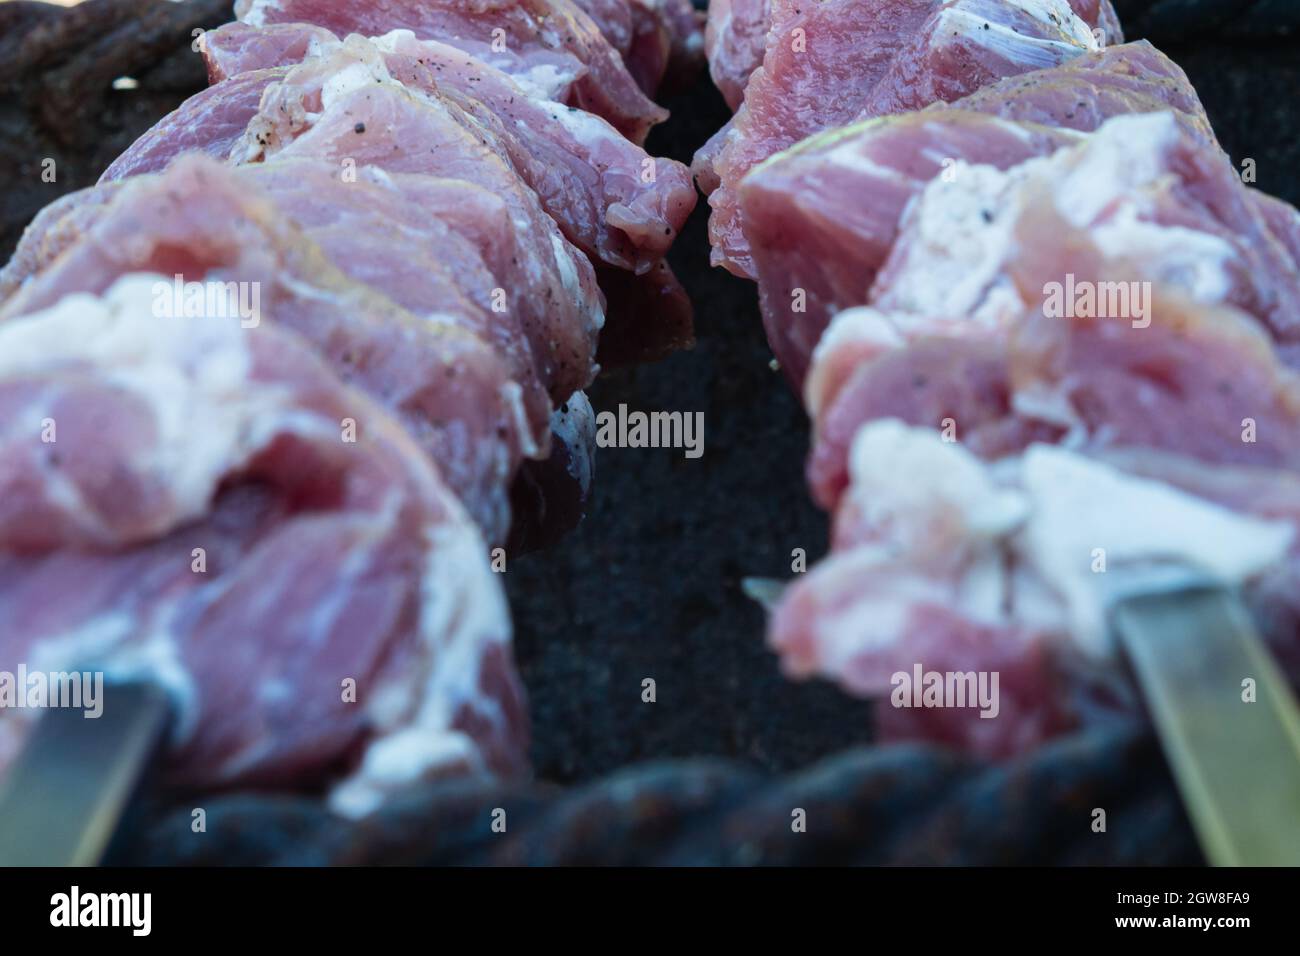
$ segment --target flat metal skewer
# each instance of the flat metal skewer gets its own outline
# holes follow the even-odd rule
[[[1207,860],[1215,866],[1300,866],[1300,710],[1287,684],[1257,634],[1251,620],[1235,595],[1212,586],[1134,595],[1112,607],[1113,626],[1141,686],[1167,758]],[[1254,702],[1243,699],[1243,680],[1254,680]]]
[[[168,699],[162,688],[146,683],[106,684],[101,716],[88,720],[81,709],[51,709],[42,714],[17,759],[0,782],[0,866],[90,866],[99,863],[131,799],[160,746],[169,723],[170,712]]]

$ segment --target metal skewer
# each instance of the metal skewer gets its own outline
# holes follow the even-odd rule
[[[102,715],[88,720],[80,709],[51,709],[41,715],[20,755],[0,782],[0,866],[88,866],[98,864],[165,734],[169,719],[169,701],[160,687],[146,683],[107,684]]]
[[[1143,690],[1163,748],[1207,860],[1215,866],[1300,866],[1300,712],[1288,685],[1264,647],[1240,601],[1226,590],[1196,585],[1184,589],[1135,595],[1118,602],[1111,611],[1114,628]],[[1254,680],[1254,703],[1243,699],[1244,680]]]

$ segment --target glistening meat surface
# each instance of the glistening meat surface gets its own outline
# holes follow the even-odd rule
[[[575,523],[592,480],[592,411],[581,389],[591,380],[605,300],[595,280],[598,265],[638,325],[649,310],[664,313],[661,330],[636,329],[610,353],[634,355],[690,333],[665,255],[696,199],[684,166],[650,158],[636,144],[665,114],[638,90],[620,52],[646,90],[700,58],[700,18],[685,0],[557,0],[353,4],[244,0],[239,12],[273,30],[233,26],[205,37],[212,88],[165,119],[107,171],[99,186],[59,202],[37,221],[0,279],[0,406],[12,412],[0,515],[0,604],[13,622],[0,661],[103,668],[113,675],[144,675],[171,690],[179,718],[164,763],[167,782],[188,791],[232,786],[328,793],[335,811],[363,815],[411,781],[443,774],[518,775],[526,766],[526,714],[509,655],[509,624],[476,522],[495,544],[506,536],[506,491],[529,455],[519,484],[532,520],[512,530],[542,544]],[[0,764],[10,759],[27,728],[0,722]],[[68,601],[50,600],[73,579],[80,590]]]

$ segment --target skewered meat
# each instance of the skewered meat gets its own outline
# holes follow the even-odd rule
[[[277,136],[296,135],[317,117],[298,117],[328,81],[328,70],[351,68],[358,60],[382,80],[402,80],[415,97],[428,99],[430,109],[443,111],[465,127],[465,135],[486,142],[500,159],[534,188],[544,206],[569,238],[596,259],[647,277],[638,284],[607,274],[600,284],[619,298],[615,325],[608,331],[605,356],[615,362],[629,356],[656,358],[690,342],[691,306],[662,258],[696,201],[686,170],[679,163],[651,157],[618,135],[600,119],[529,96],[508,77],[451,49],[398,31],[371,43],[356,36],[343,46],[327,30],[302,25],[280,25],[265,30],[275,36],[260,43],[252,35],[261,31],[235,23],[206,35],[206,54],[215,75],[231,76],[191,102],[220,96],[223,89],[240,101],[227,107],[248,130],[253,159],[264,154],[265,126],[288,126]],[[178,126],[191,127],[191,110],[200,122],[210,107],[187,104],[143,137],[105,174],[106,179],[162,168],[176,155],[169,132]],[[305,104],[277,104],[273,113],[256,122],[262,95],[273,82],[304,86]],[[212,144],[187,136],[185,145],[224,159],[248,146],[224,135]],[[308,49],[312,57],[290,76],[271,68],[256,68],[278,59],[283,51]],[[430,171],[444,175],[443,155],[427,154]],[[582,261],[574,265],[585,286],[588,268]],[[297,44],[292,35],[307,31],[311,39]],[[343,141],[357,128],[343,121]],[[293,111],[293,120],[283,121],[280,106]],[[524,307],[543,293],[522,296]],[[235,82],[252,75],[259,83]],[[557,402],[569,393],[555,392]]]
[[[97,207],[72,247],[36,274],[4,305],[0,319],[51,308],[71,292],[102,294],[121,276],[142,270],[183,276],[185,281],[247,282],[276,321],[289,326],[320,349],[340,376],[391,408],[438,463],[440,470],[493,541],[503,538],[508,517],[504,485],[524,454],[534,454],[537,441],[544,441],[549,412],[544,393],[532,402],[532,422],[521,401],[520,388],[499,356],[500,338],[489,344],[473,327],[472,303],[459,316],[452,301],[414,315],[374,288],[354,280],[331,263],[327,254],[262,196],[255,179],[198,156],[186,156],[161,174],[98,187],[63,200],[75,208],[78,197],[111,189],[114,199]],[[360,249],[347,270],[367,268]],[[405,256],[396,256],[386,275],[405,265]],[[41,242],[39,234],[29,233],[22,245]],[[372,232],[354,235],[352,249]],[[345,207],[331,207],[335,215],[348,215]]]
[[[854,442],[854,481],[838,522],[844,528],[833,556],[796,583],[772,622],[770,638],[791,675],[821,674],[864,696],[881,697],[879,730],[888,739],[924,737],[999,757],[1020,752],[1103,708],[1122,706],[1123,692],[1089,673],[1109,656],[1093,570],[1099,548],[1113,573],[1151,561],[1183,560],[1228,585],[1248,585],[1262,596],[1282,580],[1296,586],[1296,523],[1300,516],[1300,485],[1290,473],[1247,470],[1238,475],[1148,453],[1134,460],[1095,458],[1051,445],[1033,445],[1021,456],[986,466],[957,443],[944,443],[935,428],[906,428],[888,419],[865,427]],[[998,675],[993,701],[918,710],[890,705],[902,674],[911,675],[919,667],[928,673]],[[1277,603],[1265,599],[1259,619],[1277,625]],[[1271,636],[1289,642],[1295,637],[1293,616]],[[1267,508],[1252,495],[1267,492]]]
[[[773,5],[761,64],[749,76],[742,47],[761,35],[761,4],[715,3],[707,36],[712,70],[737,115],[695,157],[696,180],[710,196],[714,263],[759,281],[767,337],[792,384],[801,388],[817,434],[807,470],[815,498],[835,514],[831,556],[787,589],[768,635],[792,676],[826,676],[858,695],[879,699],[877,728],[886,738],[921,737],[999,755],[1014,753],[1102,711],[1133,709],[1128,689],[1110,662],[1094,561],[1099,551],[1118,566],[1174,560],[1198,567],[1228,586],[1243,586],[1262,627],[1299,674],[1300,589],[1300,380],[1295,376],[1300,213],[1241,184],[1184,73],[1146,43],[1104,48],[1121,37],[1109,3],[959,2],[892,6],[880,17],[863,5]],[[922,671],[1003,679],[987,713],[968,700],[917,711],[897,699],[899,673],[921,683]],[[854,31],[873,37],[865,57],[830,54]]]
[[[1079,57],[1062,66],[997,82],[959,101],[893,119],[857,124],[815,137],[757,169],[742,184],[741,202],[755,263],[768,338],[788,378],[799,388],[812,350],[835,310],[862,303],[895,242],[904,207],[934,178],[956,176],[958,162],[1004,169],[1079,140],[1066,130],[1093,131],[1112,116],[1171,111],[1183,133],[1219,151],[1200,103],[1180,69],[1147,43],[1134,43]],[[1010,124],[967,114],[967,109],[1021,122]],[[863,197],[846,207],[842,195]]]
[[[171,689],[180,720],[167,760],[168,780],[182,787],[330,788],[334,809],[366,814],[394,788],[433,774],[518,774],[526,769],[527,717],[509,653],[509,622],[482,540],[505,541],[511,500],[529,513],[512,530],[512,547],[543,545],[577,521],[591,481],[594,427],[586,395],[605,309],[595,265],[628,309],[614,353],[630,356],[690,334],[683,293],[662,259],[696,200],[686,169],[634,146],[665,113],[645,97],[592,19],[569,0],[359,4],[255,0],[238,5],[247,20],[205,36],[211,87],[162,121],[108,169],[98,186],[64,198],[39,215],[0,277],[0,403],[33,429],[12,428],[0,515],[0,605],[15,623],[3,659],[72,663],[149,676]],[[588,0],[648,89],[700,56],[699,16],[682,0]],[[0,724],[0,765],[10,759],[25,730],[10,718]],[[42,427],[57,422],[64,445],[44,450]],[[72,601],[48,601],[72,577],[83,586]],[[654,310],[663,328],[634,330]]]
[[[754,71],[762,64],[772,13],[772,0],[714,0],[709,5],[705,41],[712,78],[734,112],[743,100],[745,87]],[[1102,29],[1102,44],[1121,43],[1124,37],[1110,0],[1069,0],[1072,10],[1090,29]]]
[[[845,487],[837,497],[833,556],[793,586],[772,622],[771,639],[791,673],[828,675],[858,694],[889,695],[891,675],[918,662],[937,671],[1001,670],[1003,712],[993,721],[965,711],[898,712],[882,703],[885,731],[902,736],[926,735],[999,755],[1022,749],[1079,719],[1088,697],[1071,698],[1069,688],[1088,685],[1079,661],[1108,654],[1098,607],[1097,548],[1112,571],[1144,561],[1183,560],[1230,584],[1246,584],[1267,635],[1284,647],[1293,646],[1299,621],[1288,597],[1297,587],[1300,483],[1294,476],[1300,444],[1300,380],[1283,366],[1257,323],[1240,313],[1197,306],[1161,294],[1149,328],[1110,318],[1061,320],[1028,311],[993,349],[966,324],[861,362],[830,398],[823,425],[849,437]],[[929,378],[939,355],[973,393],[999,399],[968,403],[943,380]],[[882,319],[855,309],[835,323]],[[960,444],[942,438],[945,418],[952,418]]]
[[[615,134],[602,120],[580,111],[561,109],[522,90],[508,76],[443,44],[413,39],[409,32],[395,31],[375,41],[389,71],[409,87],[452,100],[461,108],[458,118],[474,120],[471,133],[493,140],[498,151],[534,190],[567,237],[598,263],[599,284],[610,300],[612,320],[603,337],[600,360],[609,364],[654,360],[688,345],[692,338],[692,312],[688,299],[662,257],[697,200],[685,168],[673,161],[655,158]],[[250,39],[251,27],[233,23],[206,35],[206,54],[216,74],[225,75],[279,61],[280,50],[309,48],[312,57],[341,51],[324,28],[290,24],[261,28],[278,36],[261,44]],[[315,42],[295,44],[289,35],[307,30]],[[143,137],[135,148],[148,153],[158,141]],[[365,52],[366,46],[358,37],[348,49]],[[624,268],[636,271],[636,281],[620,274]],[[221,143],[218,148],[228,153],[234,144]]]
[[[1283,650],[1294,647],[1296,559],[1300,385],[1283,363],[1292,351],[1295,213],[1243,187],[1219,150],[1177,113],[1115,118],[1081,141],[1007,169],[957,163],[953,178],[937,177],[907,207],[900,233],[864,307],[837,315],[818,348],[805,393],[818,430],[808,473],[815,495],[837,514],[833,557],[794,587],[772,623],[772,639],[794,673],[826,673],[860,694],[888,694],[890,675],[919,661],[933,671],[999,670],[1013,719],[984,721],[970,709],[914,711],[881,705],[881,729],[887,735],[941,739],[997,754],[1015,752],[1071,724],[1095,704],[1075,657],[1102,652],[1094,582],[1085,580],[1094,548],[1122,561],[1184,559],[1231,584],[1246,584],[1262,624]],[[1050,283],[1086,287],[1149,285],[1165,290],[1138,313],[1088,309],[1064,317],[1044,307]],[[1255,316],[1167,299],[1170,287],[1211,304],[1232,303]],[[954,111],[918,113],[916,122],[969,122]],[[904,440],[886,420],[898,419],[916,428]],[[939,438],[950,427],[961,448]]]
[[[256,26],[280,23],[307,23],[325,27],[340,37],[353,33],[378,37],[396,28],[409,29],[419,38],[450,43],[512,76],[541,95],[599,115],[634,142],[642,144],[650,128],[666,118],[666,112],[647,98],[592,19],[570,0],[492,0],[468,6],[455,0],[394,0],[381,4],[319,0],[239,0],[235,7],[240,21]]]
[[[167,275],[135,274],[115,282],[102,296],[72,295],[49,310],[0,324],[0,399],[8,423],[0,524],[0,604],[9,623],[0,656],[9,669],[21,660],[58,670],[85,665],[121,675],[145,674],[170,688],[179,711],[165,772],[186,786],[321,786],[343,770],[347,778],[331,791],[334,808],[354,815],[371,809],[389,788],[432,774],[459,772],[517,773],[525,762],[526,714],[510,662],[508,617],[476,530],[428,462],[397,424],[366,398],[341,384],[303,342],[274,321],[246,329],[227,311],[159,318],[156,287],[171,284]],[[5,710],[0,725],[0,757],[10,758],[24,733],[23,710]],[[353,422],[355,442],[342,437]]]
[[[949,417],[964,423],[963,438],[983,454],[997,455],[1015,450],[1018,444],[1074,423],[1055,396],[1010,393],[1001,381],[1015,361],[1006,357],[1008,326],[1024,323],[1025,312],[1047,314],[1049,296],[1072,288],[1104,296],[1090,311],[1143,328],[1160,318],[1143,291],[1160,284],[1206,304],[1228,303],[1253,315],[1274,336],[1281,361],[1294,364],[1300,267],[1277,235],[1283,212],[1240,183],[1221,154],[1182,132],[1172,114],[1115,118],[1079,144],[999,173],[987,165],[959,170],[960,193],[941,179],[931,182],[909,208],[893,250],[868,299],[873,308],[840,313],[819,346],[805,394],[819,434],[809,464],[809,480],[820,503],[833,508],[846,483],[848,446],[861,423],[882,413],[910,420],[884,393],[912,376],[925,384],[897,397],[904,406],[923,393],[940,404],[930,408],[932,426]],[[876,356],[909,341],[931,341],[959,330],[960,347],[922,347],[926,367],[907,372],[904,362],[889,379],[860,374]],[[1033,407],[1057,416],[1011,427],[1012,409]],[[1089,317],[1073,311],[1057,313],[1057,320],[1077,323]],[[1151,433],[1144,443],[1165,448],[1162,433]],[[1142,355],[1141,337],[1125,342],[1135,355]],[[1170,426],[1170,410],[1158,417],[1160,430]],[[966,259],[952,273],[950,255]],[[986,418],[993,418],[991,435],[981,431]],[[879,398],[886,402],[883,412],[871,408]],[[1120,355],[1104,363],[1124,367]]]
[[[969,322],[997,325],[1032,302],[1043,308],[1047,282],[1065,283],[1068,274],[1096,271],[1095,261],[1115,262],[1115,279],[1172,285],[1201,302],[1230,304],[1257,317],[1292,355],[1300,338],[1300,266],[1274,235],[1270,224],[1221,152],[1183,134],[1171,114],[1115,117],[1078,145],[1003,171],[958,163],[951,178],[932,181],[908,209],[889,258],[879,272],[868,301],[879,308],[918,316],[963,316]],[[1131,300],[1123,314],[1137,321],[1150,318]]]
[[[711,139],[695,157],[697,180],[710,194],[713,262],[742,277],[755,277],[738,194],[741,178],[762,161],[814,133],[860,119],[918,108],[938,100],[953,101],[999,78],[1053,66],[1097,47],[1095,38],[1062,0],[1028,0],[1020,5],[994,0],[907,0],[901,3],[833,1],[808,6],[778,1],[773,6],[773,23],[763,67],[746,86],[745,100],[730,124]]]
[[[409,31],[396,31],[373,40],[387,73],[374,67],[377,80],[395,79],[410,89],[453,100],[484,133],[493,137],[523,180],[537,192],[545,208],[576,246],[609,264],[642,272],[663,257],[696,202],[688,171],[675,161],[652,158],[597,117],[533,95],[506,74],[443,43],[417,40]],[[248,38],[268,32],[235,22],[205,35],[205,49],[213,74],[226,76],[346,53],[373,65],[367,42],[357,38],[342,45],[322,28],[298,24],[275,27],[283,42],[261,45]],[[304,32],[310,39],[291,44],[288,33]]]
[[[592,251],[617,264],[646,271],[645,283],[608,282],[620,294],[620,345],[610,351],[611,358],[658,353],[689,339],[689,306],[669,270],[654,257],[666,250],[695,198],[682,166],[650,158],[596,118],[576,110],[562,110],[526,94],[509,77],[442,44],[417,41],[399,30],[384,39],[382,54],[410,86],[455,103],[446,107],[474,136],[493,134],[497,153],[513,172],[524,172],[569,231]],[[268,85],[296,109],[296,91],[284,92],[284,84],[298,84],[309,101],[328,83],[331,65],[345,71],[358,59],[375,64],[368,42],[356,37],[346,49],[324,28],[289,24],[259,30],[233,23],[204,37],[211,75],[221,81],[142,138],[106,175],[106,179],[164,168],[182,148],[199,147],[224,160],[232,152],[266,153],[266,144],[255,142],[267,124],[255,120]],[[495,311],[486,323],[465,320],[463,296],[438,294],[434,280],[447,270],[439,264],[424,275],[396,253],[385,255],[368,250],[365,238],[381,232],[361,227],[377,217],[368,200],[386,212],[404,212],[408,228],[423,228],[422,215],[446,219],[453,210],[411,195],[414,177],[406,177],[401,190],[418,205],[403,208],[391,188],[377,201],[374,181],[346,193],[327,180],[316,193],[299,189],[306,202],[298,201],[292,176],[262,178],[278,184],[277,207],[295,222],[324,214],[325,252],[352,278],[383,288],[416,314],[428,309],[454,312],[509,355],[512,376],[522,384],[532,426],[523,452],[545,454],[547,437],[535,428],[550,412],[533,385],[539,376],[559,381],[550,391],[558,403],[585,382],[591,355],[575,361],[565,355],[532,370],[527,342],[522,352],[510,317]],[[536,220],[534,200],[503,176],[479,169],[497,191],[516,199],[515,221],[523,248],[511,253],[512,268],[498,268],[493,293],[511,289],[524,322],[549,358],[574,338],[552,333],[573,312],[555,282],[574,271],[583,290],[577,304],[588,327],[599,321],[600,308],[586,263],[575,257],[549,227],[523,228]],[[49,260],[60,247],[50,239],[57,231],[42,228],[30,237],[4,277],[10,288],[33,270],[22,259]],[[503,506],[497,502],[475,512],[492,538],[499,538]],[[338,208],[352,207],[347,227],[317,200],[332,195]],[[280,63],[305,56],[312,59],[291,77]],[[482,500],[473,483],[458,482],[470,502]],[[476,230],[472,213],[454,226],[461,232]],[[234,140],[229,130],[254,124],[254,133]],[[63,216],[57,232],[76,235],[70,216]],[[647,331],[661,315],[647,315],[652,309],[663,313],[664,331]],[[581,502],[586,488],[575,484],[567,498]],[[226,117],[220,125],[206,122],[216,110]],[[202,142],[205,129],[218,134],[216,142]],[[364,180],[376,172],[363,166],[356,176]],[[550,481],[554,500],[566,498]],[[573,510],[551,507],[552,516]],[[546,167],[533,153],[552,160]],[[484,306],[481,282],[477,306]],[[456,280],[472,281],[472,272]]]

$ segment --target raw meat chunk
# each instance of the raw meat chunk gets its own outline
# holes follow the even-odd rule
[[[673,160],[651,157],[596,116],[538,97],[498,70],[445,43],[417,40],[410,31],[400,30],[373,39],[373,49],[378,51],[388,75],[415,91],[450,100],[498,142],[515,170],[534,191],[569,240],[595,259],[643,273],[665,255],[697,200],[687,169]],[[322,28],[299,24],[259,29],[235,22],[206,35],[207,56],[220,73],[289,64],[321,56],[346,69],[351,57],[369,56],[370,45],[359,39],[342,44]],[[308,42],[253,45],[245,37],[268,30],[308,32]]]
[[[0,658],[4,669],[103,670],[110,676],[148,675],[170,691],[178,715],[162,771],[170,784],[187,789],[242,786],[312,790],[329,786],[335,810],[361,816],[406,782],[444,773],[519,775],[526,765],[527,714],[511,658],[507,609],[476,530],[419,449],[381,409],[337,380],[306,344],[274,321],[246,329],[225,310],[161,318],[154,307],[166,274],[125,275],[100,296],[70,295],[47,310],[0,325],[0,403],[6,423],[0,514],[0,606],[7,622]],[[0,717],[0,764],[9,761],[25,734],[27,710],[5,709]],[[342,437],[348,420],[356,422],[355,442]]]
[[[786,376],[796,388],[801,386],[811,354],[832,316],[838,310],[866,302],[874,279],[895,244],[904,210],[935,176],[950,175],[957,161],[1006,168],[1080,140],[1079,134],[1031,124],[1017,124],[978,114],[948,109],[875,119],[819,135],[757,168],[742,184],[740,197],[757,276],[767,338]]]
[[[1155,561],[1180,560],[1228,586],[1244,586],[1271,638],[1293,644],[1298,619],[1268,594],[1282,582],[1296,587],[1300,484],[1290,472],[1215,467],[1193,459],[1143,450],[1121,457],[1097,456],[1037,443],[1015,457],[987,465],[957,443],[944,441],[938,430],[885,419],[863,426],[853,441],[851,486],[838,512],[834,553],[791,586],[771,622],[769,636],[788,674],[828,676],[856,695],[878,698],[878,729],[885,739],[923,738],[994,756],[1014,755],[1107,709],[1136,710],[1111,656],[1101,592],[1105,580]],[[953,695],[917,709],[924,674],[937,674]],[[1094,573],[1098,551],[1105,555],[1107,576]]]
[[[1025,0],[1020,5],[993,0],[901,0],[836,0],[810,5],[794,0],[773,0],[772,26],[762,67],[752,77],[742,105],[730,123],[702,148],[693,165],[700,186],[710,187],[712,262],[748,279],[755,275],[738,194],[741,179],[760,162],[815,133],[860,119],[920,108],[933,102],[956,100],[999,78],[1055,65],[1098,47],[1093,35],[1063,0]]]
[[[353,33],[375,37],[397,29],[410,29],[419,38],[450,43],[516,78],[545,96],[599,115],[634,142],[643,143],[649,129],[666,118],[667,113],[648,99],[590,17],[570,0],[480,0],[469,5],[458,0],[386,0],[380,3],[340,0],[239,0],[235,9],[240,20],[254,26],[293,22],[321,25],[341,37]]]
[[[86,225],[80,238],[25,283],[0,311],[4,319],[51,307],[71,292],[102,294],[122,275],[141,271],[158,272],[184,282],[241,283],[267,312],[317,346],[339,376],[393,410],[415,439],[427,449],[490,540],[502,540],[508,523],[506,486],[523,455],[545,454],[549,409],[544,394],[530,421],[519,386],[495,350],[472,329],[473,313],[450,310],[412,314],[383,293],[349,278],[248,177],[197,154],[177,160],[165,173],[94,188],[116,193]],[[389,256],[401,253],[379,236]],[[353,248],[363,255],[364,234]],[[22,244],[41,242],[31,232]]]
[[[1114,118],[1078,145],[1003,171],[957,163],[951,177],[933,180],[908,209],[892,251],[877,277],[868,302],[883,310],[920,316],[960,316],[989,328],[1019,317],[1027,304],[1045,308],[1048,283],[1067,284],[1070,276],[1096,271],[1096,262],[1113,262],[1114,277],[1133,283],[1161,283],[1183,290],[1196,301],[1228,304],[1258,317],[1290,355],[1300,344],[1300,268],[1248,187],[1244,186],[1222,151],[1185,134],[1171,113]],[[1150,318],[1133,312],[1134,321]]]
[[[735,111],[743,99],[745,87],[752,73],[762,64],[771,16],[771,0],[710,0],[705,40],[712,78],[730,107]],[[1104,45],[1121,43],[1123,38],[1118,19],[1109,0],[1070,0],[1070,6],[1089,28],[1103,30],[1099,40]]]
[[[524,265],[529,286],[505,288],[507,310],[518,310],[550,394],[557,403],[591,382],[596,336],[604,320],[601,297],[590,262],[564,238],[554,221],[545,214],[534,192],[522,183],[505,148],[459,106],[446,98],[423,96],[391,78],[375,44],[355,36],[334,53],[302,63],[265,94],[259,114],[250,122],[237,157],[242,163],[308,157],[346,169],[371,165],[389,173],[419,173],[469,181],[494,193],[507,203],[520,240],[528,244],[531,260]]]
[[[244,136],[249,121],[256,115],[263,93],[268,86],[282,79],[287,71],[284,67],[246,72],[218,83],[191,97],[147,131],[108,167],[100,177],[100,183],[115,181],[143,173],[160,171],[183,152],[200,151],[225,162]]]

